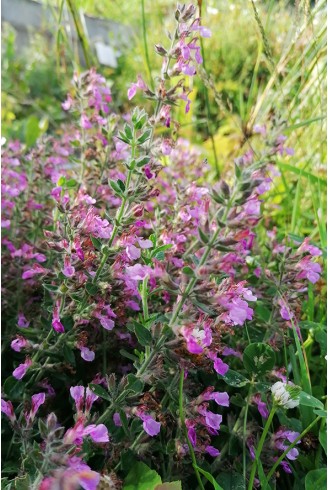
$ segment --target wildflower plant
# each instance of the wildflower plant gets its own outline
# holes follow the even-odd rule
[[[268,261],[256,237],[264,198],[277,174],[274,160],[291,154],[280,128],[270,127],[261,132],[260,144],[240,155],[223,181],[210,183],[211,170],[197,148],[178,137],[173,108],[181,102],[189,112],[191,80],[202,61],[199,37],[208,38],[211,31],[202,25],[194,5],[179,5],[175,13],[176,29],[169,37],[168,46],[155,45],[156,53],[164,59],[154,90],[140,77],[127,88],[130,101],[139,89],[155,103],[152,115],[138,107],[121,117],[113,111],[112,94],[106,80],[93,69],[74,75],[72,89],[61,107],[70,114],[71,122],[60,127],[54,135],[44,135],[31,150],[12,140],[3,147],[3,309],[6,321],[4,349],[11,352],[3,385],[2,411],[7,419],[6,488],[14,488],[19,480],[30,489],[85,488],[118,488],[144,473],[155,479],[147,488],[159,488],[163,481],[203,488],[219,478],[222,466],[232,463],[234,476],[239,474],[249,489],[279,477],[278,467],[290,474],[289,461],[299,457],[300,435],[309,431],[314,423],[313,407],[322,411],[322,402],[312,396],[301,344],[302,301],[307,297],[308,285],[319,282],[321,251],[306,238],[302,244],[278,241],[274,229],[267,232]],[[304,404],[306,426],[294,431],[284,409],[298,410],[298,404]],[[280,350],[295,344],[298,357],[291,369],[278,362]],[[229,444],[229,431],[243,456],[225,460]]]

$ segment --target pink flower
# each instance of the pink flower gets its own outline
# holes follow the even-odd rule
[[[200,412],[201,414],[205,416],[205,422],[206,426],[211,428],[215,430],[219,430],[220,429],[220,425],[222,421],[222,417],[220,414],[216,414],[210,411],[204,410]]]
[[[127,93],[129,101],[130,100],[134,97],[137,91],[137,89],[146,90],[147,90],[147,86],[140,75],[138,75],[136,83],[132,83]]]
[[[45,393],[40,393],[32,396],[32,406],[29,414],[28,417],[31,421],[33,421],[36,414],[36,413],[41,405],[45,402]]]
[[[103,327],[104,328],[109,331],[113,329],[115,325],[115,322],[107,317],[103,316],[104,315],[99,315],[98,317],[100,321],[100,322]]]
[[[12,374],[16,379],[21,380],[25,375],[27,371],[32,364],[32,360],[28,358],[26,358],[25,362],[21,364],[14,370]]]
[[[215,448],[214,447],[209,445],[205,449],[205,451],[213,457],[216,457],[220,455],[220,451]]]
[[[129,259],[132,260],[140,259],[141,253],[140,249],[139,249],[133,245],[128,245],[126,248],[126,253]]]
[[[141,249],[148,249],[153,247],[153,242],[150,240],[149,239],[137,238],[138,243]]]
[[[218,405],[223,406],[229,407],[229,396],[227,392],[211,392],[208,388],[201,396],[200,394],[200,398],[204,400],[214,400]]]
[[[151,436],[151,437],[156,436],[160,432],[161,424],[160,422],[155,421],[152,417],[148,415],[149,416],[143,416],[143,428],[147,434]]]
[[[81,116],[81,127],[84,129],[91,129],[92,127],[92,125],[88,117],[83,113]]]
[[[19,352],[24,348],[28,346],[29,344],[29,342],[23,337],[19,335],[16,336],[18,337],[11,342],[11,347],[14,351]]]
[[[263,418],[267,419],[269,415],[269,412],[267,408],[266,403],[261,400],[261,395],[258,393],[253,396],[253,402],[257,404],[258,410],[260,414]]]
[[[188,430],[188,437],[193,447],[195,447],[197,442],[196,432],[194,427],[190,427]]]
[[[72,103],[73,101],[72,97],[68,94],[66,101],[63,102],[62,105],[63,110],[67,111],[72,107]]]
[[[84,396],[85,388],[82,386],[75,386],[70,388],[70,392],[71,396],[74,400],[75,401],[76,409],[78,413],[82,412],[84,404]]]
[[[17,324],[20,328],[28,328],[29,324],[30,326],[30,321],[27,320],[23,313],[18,313],[18,317]]]
[[[35,262],[32,266],[32,268],[24,271],[22,275],[22,279],[26,280],[31,278],[38,274],[45,274],[49,272],[49,270],[36,263]]]
[[[321,272],[321,267],[319,263],[313,262],[311,261],[311,257],[309,256],[305,256],[297,265],[296,263],[296,268],[301,271],[301,272],[297,274],[296,278],[299,279],[307,278],[310,282],[314,284],[315,283],[319,280]]]
[[[117,412],[116,411],[113,415],[113,419],[115,426],[120,427],[122,426],[121,417],[120,419],[120,414]]]
[[[215,371],[219,374],[223,376],[229,369],[229,368],[228,364],[224,363],[220,358],[215,358],[214,361],[213,367]]]
[[[278,302],[278,303],[280,306],[280,314],[283,319],[287,321],[292,320],[290,319],[294,318],[294,314],[293,313],[287,305],[284,300],[280,299]]]
[[[60,320],[59,309],[60,309],[59,304],[61,303],[57,302],[56,306],[55,306],[53,311],[52,326],[56,332],[61,333],[63,333],[65,330],[63,325]]]
[[[150,267],[139,264],[136,264],[133,266],[126,267],[126,273],[129,278],[138,281],[138,280],[142,280],[144,279],[151,274],[152,270]]]
[[[83,432],[83,436],[89,435],[94,442],[99,443],[104,443],[109,442],[109,436],[107,427],[103,424],[102,424],[97,425],[93,424],[86,427]]]
[[[72,277],[75,273],[75,269],[71,264],[70,257],[68,256],[66,256],[64,260],[64,266],[62,270],[62,273],[67,277]]]
[[[193,354],[201,354],[205,348],[211,345],[212,341],[212,334],[210,326],[207,322],[204,322],[202,329],[197,326],[193,327],[194,326],[185,326],[181,328],[181,332],[186,340],[187,346],[188,351]]]
[[[12,423],[15,422],[16,418],[13,407],[13,406],[10,400],[8,402],[2,399],[1,400],[1,411],[9,418]]]
[[[82,347],[80,348],[81,354],[81,356],[85,361],[90,362],[94,361],[95,357],[95,353],[86,347]]]
[[[199,33],[201,37],[206,38],[210,38],[212,34],[210,29],[206,27],[202,26],[200,26],[199,29]]]

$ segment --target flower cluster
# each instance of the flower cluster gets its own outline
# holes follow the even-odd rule
[[[22,438],[20,473],[27,472],[33,488],[53,490],[65,484],[68,488],[94,490],[110,468],[120,473],[120,454],[141,447],[145,458],[165,440],[173,443],[165,451],[170,454],[169,471],[193,450],[199,458],[218,457],[228,430],[221,430],[233,403],[230,389],[250,383],[250,379],[233,379],[235,366],[241,368],[242,352],[248,344],[248,325],[254,325],[263,340],[267,329],[256,311],[270,302],[274,328],[294,325],[301,313],[298,303],[307,292],[308,283],[317,284],[321,270],[319,249],[307,239],[299,246],[277,242],[274,230],[270,231],[273,265],[261,260],[256,232],[261,219],[262,203],[275,178],[274,157],[291,154],[281,137],[261,146],[258,154],[243,149],[223,181],[210,184],[210,166],[202,159],[200,150],[181,138],[172,139],[167,131],[175,120],[171,107],[183,99],[188,112],[190,102],[184,76],[195,76],[201,57],[198,36],[209,37],[210,31],[201,24],[194,6],[177,6],[177,24],[169,50],[156,44],[156,51],[164,58],[158,86],[153,92],[140,77],[127,91],[130,100],[139,88],[157,104],[152,117],[139,107],[123,118],[114,113],[109,85],[94,69],[73,77],[73,89],[62,105],[71,120],[54,135],[43,136],[31,150],[16,142],[9,142],[3,149],[3,307],[10,331],[7,335],[10,355],[1,409],[9,420],[13,439]],[[271,387],[275,404],[288,409],[298,406],[278,365],[269,375],[283,379]],[[269,466],[278,451],[286,450],[285,441],[295,441],[295,432],[281,430],[272,435]],[[248,397],[265,420],[270,415],[257,387]],[[186,368],[184,393],[178,392],[178,372]],[[254,457],[254,442],[250,436],[246,442]],[[287,457],[294,460],[299,453],[292,448]],[[283,256],[284,264],[277,275],[276,265]],[[177,419],[177,407],[186,414]],[[36,418],[41,439],[36,439]],[[274,297],[266,292],[276,286]],[[8,450],[17,455],[15,445]],[[181,78],[172,84],[172,76]]]

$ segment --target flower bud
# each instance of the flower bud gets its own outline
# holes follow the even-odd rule
[[[160,55],[161,56],[165,56],[167,55],[167,51],[162,45],[156,44],[154,45],[156,53]]]

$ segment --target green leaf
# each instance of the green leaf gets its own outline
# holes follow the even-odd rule
[[[66,187],[69,188],[73,188],[77,186],[77,181],[74,179],[68,179],[70,180],[66,181]]]
[[[125,192],[125,186],[124,182],[120,179],[119,180],[118,178],[117,183],[120,188],[122,192]]]
[[[37,117],[33,115],[32,115],[27,119],[26,123],[25,132],[25,142],[28,147],[29,147],[33,146],[42,132],[39,126],[39,121]]]
[[[147,346],[151,344],[152,340],[152,336],[148,329],[146,328],[141,324],[137,322],[135,322],[135,326],[134,330],[140,344],[144,346]]]
[[[93,282],[87,282],[85,286],[86,290],[87,291],[89,295],[93,295],[97,294],[98,290],[98,286],[97,285],[92,283]]]
[[[142,392],[143,391],[144,383],[134,375],[133,374],[129,374],[127,377],[128,383],[126,388],[132,391],[134,394],[138,394]]]
[[[94,247],[96,250],[100,250],[102,246],[102,242],[97,238],[91,235],[90,234],[90,238]]]
[[[327,469],[325,468],[320,468],[322,469],[312,470],[308,472],[305,478],[305,490],[323,490],[327,488]]]
[[[182,268],[182,272],[187,275],[190,276],[194,276],[194,271],[190,266],[186,266]]]
[[[326,455],[327,455],[327,433],[326,429],[321,429],[319,432],[319,440],[321,445],[324,450]]]
[[[148,129],[138,138],[137,143],[138,144],[142,144],[144,143],[150,138],[151,134],[151,129]]]
[[[244,352],[243,358],[243,362],[245,367],[248,372],[257,375],[261,375],[270,370],[274,367],[275,359],[275,355],[273,349],[269,345],[262,343],[252,343],[247,346]]]
[[[89,384],[89,387],[92,392],[101,398],[111,402],[112,401],[110,396],[108,392],[101,386],[97,384]]]
[[[229,386],[238,387],[242,387],[250,383],[250,380],[246,378],[246,377],[239,373],[230,369],[229,370],[224,376],[220,375],[217,376],[220,376]]]
[[[109,184],[115,193],[121,196],[122,195],[122,191],[120,186],[117,182],[113,180],[109,180]]]
[[[224,490],[218,483],[212,475],[198,466],[197,465],[193,465],[193,467],[199,471],[213,486],[215,490]]]
[[[224,490],[245,490],[245,485],[244,481],[243,476],[237,473],[220,473],[218,477],[217,478],[220,485],[222,486]]]
[[[209,241],[209,237],[203,232],[201,228],[198,228],[198,231],[200,239],[204,244],[207,244]]]
[[[313,413],[324,418],[327,418],[327,411],[325,410],[319,409],[315,409],[314,408]]]
[[[126,136],[128,140],[132,140],[133,138],[132,128],[128,125],[126,124],[124,127],[125,136]]]
[[[141,462],[137,462],[132,468],[128,474],[124,482],[123,490],[155,490],[156,486],[162,483],[161,477],[156,471],[152,470],[145,464]]]
[[[73,350],[66,344],[64,344],[63,349],[63,355],[66,361],[74,366],[75,366],[76,362],[75,361],[75,356]]]
[[[155,490],[182,490],[182,485],[181,481],[177,481],[173,482],[168,482],[160,484],[155,487]]]
[[[127,144],[130,144],[130,141],[122,131],[119,131],[119,136],[116,137]]]
[[[3,384],[2,388],[4,393],[12,400],[20,399],[22,396],[25,388],[25,384],[20,380],[18,380],[14,377],[13,376],[9,376],[5,381]]]
[[[148,156],[144,156],[137,159],[136,163],[137,167],[141,168],[142,167],[149,163],[150,159],[150,157]]]
[[[319,343],[322,355],[325,356],[327,353],[327,333],[323,330],[319,329],[321,330],[317,330],[314,335],[316,342],[318,342]]]
[[[303,391],[302,391],[299,396],[300,400],[300,405],[305,406],[307,406],[319,409],[324,409],[324,406],[322,402],[316,398]]]

